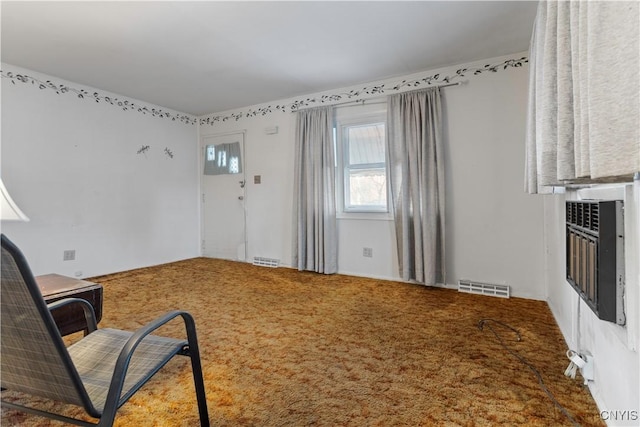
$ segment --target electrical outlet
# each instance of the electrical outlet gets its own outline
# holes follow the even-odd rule
[[[585,384],[588,384],[588,381],[592,381],[594,379],[593,368],[593,356],[589,354],[584,354],[580,356],[585,362],[584,366],[581,367],[580,370],[582,376]]]
[[[63,255],[63,261],[68,261],[75,260],[75,250],[64,250]]]
[[[373,255],[372,250],[372,248],[369,248],[365,247],[364,249],[363,247],[363,256],[366,257],[370,257],[370,259]]]

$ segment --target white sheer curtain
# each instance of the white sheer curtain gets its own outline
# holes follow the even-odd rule
[[[388,146],[390,166],[390,181],[396,233],[399,267],[403,279],[431,285],[445,282],[445,250],[444,231],[445,227],[444,172],[441,101],[439,87],[394,95],[388,97]]]
[[[333,140],[333,108],[329,106],[303,110],[297,113],[294,189],[294,202],[293,265],[300,270],[307,270],[328,274],[337,273],[337,234],[335,192],[335,162]]]
[[[631,179],[633,173],[640,171],[640,82],[639,3],[635,1],[544,1],[539,3],[530,52],[529,111],[527,134],[525,189],[530,193],[549,192],[550,186],[576,182],[601,182]]]

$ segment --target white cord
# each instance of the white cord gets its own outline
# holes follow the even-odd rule
[[[578,369],[580,369],[585,366],[586,362],[579,354],[572,350],[568,350],[566,354],[568,359],[570,360],[570,363],[566,370],[565,369],[564,375],[573,379],[575,379],[576,375]]]

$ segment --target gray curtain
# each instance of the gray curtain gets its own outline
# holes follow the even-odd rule
[[[445,247],[444,232],[445,226],[444,171],[441,100],[439,87],[394,95],[388,97],[388,148],[390,167],[391,200],[394,216],[400,274],[404,280],[414,281],[428,285],[445,282]]]
[[[544,1],[539,3],[530,49],[529,109],[527,128],[525,190],[531,193],[550,192],[551,186],[564,184],[631,180],[634,172],[640,171],[640,48],[638,24],[640,19],[638,2],[572,1]]]
[[[337,272],[337,235],[335,189],[335,162],[333,140],[333,108],[329,106],[304,110],[297,112],[294,190],[294,202],[293,265],[300,270],[314,271],[319,273],[330,274]]]

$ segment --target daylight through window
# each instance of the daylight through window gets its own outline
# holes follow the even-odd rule
[[[210,145],[206,146],[206,153],[204,173],[206,175],[237,174],[241,173],[241,152],[239,142],[235,142],[231,143],[226,143],[215,145]]]
[[[340,134],[342,141],[342,177],[344,192],[344,212],[387,212],[387,169],[385,147],[385,123],[378,121],[353,124],[344,124],[340,126]]]

